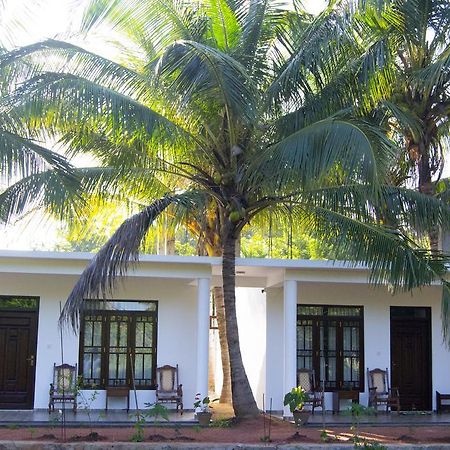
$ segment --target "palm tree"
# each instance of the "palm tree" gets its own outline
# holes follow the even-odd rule
[[[72,153],[89,152],[107,167],[78,171],[86,190],[110,196],[120,185],[147,207],[123,223],[81,276],[66,304],[62,316],[76,328],[84,298],[109,293],[117,276],[125,273],[130,259],[137,259],[140,245],[154,218],[169,206],[187,222],[194,220],[206,244],[223,257],[222,270],[226,331],[230,359],[233,405],[237,417],[258,414],[241,358],[235,306],[235,269],[236,243],[244,227],[270,208],[271,215],[289,214],[312,233],[321,237],[337,256],[356,264],[363,262],[372,269],[372,282],[390,283],[394,289],[410,289],[443,277],[445,257],[421,250],[407,234],[383,224],[376,211],[387,205],[398,224],[415,226],[423,234],[434,224],[448,225],[449,209],[437,200],[406,189],[386,186],[384,177],[395,153],[384,132],[337,101],[334,107],[315,109],[315,99],[323,98],[320,61],[335,61],[336,46],[346,48],[341,41],[344,22],[338,11],[330,8],[315,20],[300,10],[284,10],[278,2],[210,0],[198,3],[162,0],[92,1],[86,15],[86,30],[103,20],[124,33],[133,44],[124,63],[119,64],[72,45],[51,40],[24,48],[3,58],[4,65],[28,55],[41,56],[49,53],[64,60],[55,70],[44,70],[24,83],[16,93],[23,114],[36,125],[59,134]],[[165,188],[167,195],[152,203],[152,199]],[[446,283],[444,305],[449,303],[449,291]]]
[[[382,51],[378,56],[383,69],[383,74],[378,80],[387,88],[384,93],[385,101],[380,105],[383,112],[385,124],[398,139],[402,148],[394,174],[393,181],[400,184],[412,178],[419,191],[427,195],[434,195],[436,191],[436,183],[441,176],[445,158],[449,146],[450,114],[450,9],[446,0],[412,0],[390,1],[371,0],[362,2],[364,6],[358,19],[362,28],[362,38],[377,43]],[[432,248],[437,248],[437,239],[433,234],[430,238]]]

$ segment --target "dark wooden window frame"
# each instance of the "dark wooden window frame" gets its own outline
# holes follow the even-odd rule
[[[152,355],[152,364],[151,383],[140,385],[136,384],[136,389],[152,390],[156,389],[157,340],[158,308],[158,301],[145,301],[145,303],[151,303],[155,304],[155,311],[115,310],[106,310],[88,309],[81,315],[80,330],[79,353],[79,374],[84,389],[96,389],[101,388],[105,389],[108,386],[127,386],[133,389],[133,376],[129,354],[131,354],[131,360],[135,362],[136,347],[135,342],[134,325],[137,317],[143,316],[153,318]],[[111,384],[107,382],[108,378],[108,366],[110,351],[110,345],[109,341],[111,318],[113,316],[120,316],[127,317],[130,324],[128,328],[127,343],[126,380],[125,384]],[[101,316],[102,327],[101,338],[101,346],[100,353],[101,357],[100,370],[100,379],[98,383],[84,381],[84,356],[85,316]],[[120,302],[126,302],[126,300],[120,300]],[[136,300],[129,300],[130,302]]]
[[[320,329],[321,323],[335,321],[339,323],[336,329],[336,381],[337,385],[333,387],[325,385],[325,391],[328,392],[350,389],[349,387],[344,385],[343,380],[344,353],[343,348],[343,330],[346,323],[357,322],[359,326],[359,385],[356,390],[364,392],[364,309],[363,305],[329,305],[297,304],[297,329],[300,321],[307,321],[312,322],[312,338],[313,344],[312,355],[312,367],[316,374],[316,381],[322,385],[319,374],[321,373],[320,366]],[[330,308],[339,308],[343,309],[360,308],[360,316],[342,315],[333,315],[301,314],[299,310],[303,307],[322,308],[325,313]],[[297,362],[300,356],[300,352],[297,347]]]

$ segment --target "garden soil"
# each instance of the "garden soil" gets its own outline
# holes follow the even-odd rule
[[[322,444],[325,449],[328,444],[344,443],[351,444],[356,437],[367,442],[383,444],[450,444],[450,426],[378,426],[370,427],[363,425],[356,430],[348,426],[333,426],[323,429],[309,426],[297,428],[289,422],[262,416],[257,418],[238,421],[229,418],[231,410],[222,408],[214,413],[212,425],[206,429],[198,426],[174,425],[158,426],[147,424],[141,429],[132,426],[126,427],[67,427],[63,431],[59,425],[52,427],[0,427],[0,441],[18,441],[61,442],[102,442],[107,449],[110,443],[139,441],[151,443],[192,443],[261,444],[267,441],[277,445],[288,444]]]

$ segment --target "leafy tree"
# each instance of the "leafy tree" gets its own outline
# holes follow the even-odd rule
[[[251,226],[247,226],[243,229],[240,240],[240,249],[243,257],[262,258],[299,259],[333,259],[333,255],[330,249],[325,247],[320,240],[310,236],[307,230],[303,229],[291,220],[290,214],[286,214],[286,217],[281,217],[274,220],[269,219],[269,223],[257,221],[252,221]]]
[[[187,3],[165,0],[92,0],[85,17],[85,31],[104,20],[127,37],[130,49],[122,65],[69,44],[47,40],[3,57],[4,65],[31,54],[41,56],[49,53],[64,60],[55,70],[45,70],[25,82],[17,92],[23,114],[37,126],[58,132],[73,154],[90,151],[105,167],[77,170],[86,191],[107,197],[123,191],[143,205],[142,211],[125,221],[85,270],[66,303],[62,316],[76,327],[84,298],[109,293],[116,276],[124,274],[130,259],[137,258],[141,243],[153,220],[167,208],[198,234],[207,253],[221,255],[226,332],[229,351],[234,411],[239,417],[258,413],[242,362],[235,308],[235,267],[236,245],[245,226],[269,213],[282,217],[288,212],[297,224],[320,238],[336,257],[370,266],[373,282],[388,283],[395,289],[411,289],[443,276],[445,257],[422,250],[399,228],[388,227],[377,212],[388,209],[399,225],[411,225],[424,234],[433,224],[448,225],[450,210],[440,202],[410,190],[384,185],[394,151],[383,130],[357,116],[347,101],[325,93],[336,91],[332,75],[324,85],[328,68],[336,63],[336,49],[349,50],[349,56],[355,56],[352,46],[344,42],[346,15],[331,6],[315,20],[300,10],[286,10],[276,1],[236,1],[214,0]],[[449,303],[448,285],[444,285],[444,305]],[[164,191],[168,194],[150,203]],[[448,316],[444,314],[445,331]]]

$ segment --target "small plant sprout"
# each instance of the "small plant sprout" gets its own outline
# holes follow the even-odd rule
[[[92,405],[98,397],[99,393],[97,390],[91,391],[87,394],[82,390],[83,384],[82,386],[82,381],[81,376],[78,380],[76,387],[76,395],[79,400],[79,408],[87,412],[89,422],[90,432],[93,433],[93,429],[92,426],[93,422],[92,413]]]

